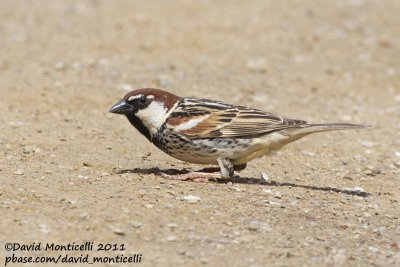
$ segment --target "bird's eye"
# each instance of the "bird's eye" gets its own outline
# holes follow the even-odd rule
[[[139,99],[139,103],[144,104],[146,103],[147,99],[145,96],[141,96]]]

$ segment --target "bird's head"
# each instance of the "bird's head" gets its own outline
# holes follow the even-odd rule
[[[131,123],[134,126],[144,135],[150,140],[153,134],[156,133],[165,121],[170,111],[181,98],[180,97],[165,91],[159,89],[147,88],[135,90],[125,95],[121,100],[111,107],[110,112],[112,113],[125,115]]]

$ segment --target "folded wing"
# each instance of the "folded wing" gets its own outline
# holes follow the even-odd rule
[[[248,138],[263,135],[271,132],[278,131],[290,128],[299,128],[307,126],[307,122],[302,120],[286,119],[276,115],[259,110],[238,106],[229,105],[224,103],[215,101],[202,99],[186,98],[182,102],[174,112],[170,116],[165,125],[180,134],[192,139],[211,138]]]

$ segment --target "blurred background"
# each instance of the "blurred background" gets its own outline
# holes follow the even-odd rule
[[[398,84],[396,76],[400,28],[395,11],[399,8],[397,1],[384,1],[379,6],[376,1],[352,0],[348,1],[291,1],[279,4],[274,1],[200,1],[50,1],[2,1],[1,18],[1,71],[13,80],[23,74],[32,84],[39,78],[41,84],[51,87],[66,86],[59,77],[71,77],[67,86],[85,88],[129,90],[133,88],[155,86],[190,95],[215,94],[216,99],[229,97],[234,101],[257,101],[261,105],[272,105],[282,94],[287,96],[286,105],[275,104],[274,108],[285,112],[286,106],[297,106],[312,99],[314,105],[307,106],[310,111],[319,104],[340,99],[342,110],[334,108],[342,114],[351,116],[353,112],[346,99],[354,99],[360,102],[373,98],[379,103],[395,91]],[[314,96],[327,95],[323,100]]]
[[[394,0],[292,1],[138,1],[2,0],[0,11],[0,142],[1,210],[0,235],[4,242],[14,239],[30,242],[41,240],[58,242],[83,240],[124,243],[133,251],[142,252],[144,266],[221,266],[228,263],[232,266],[330,266],[395,265],[399,263],[399,212],[398,207],[400,155],[400,81],[399,77],[400,39],[400,2]],[[373,130],[317,135],[289,146],[275,156],[254,161],[243,175],[247,177],[259,177],[259,171],[268,170],[273,180],[314,187],[361,188],[374,194],[368,199],[316,189],[288,186],[268,188],[251,185],[199,184],[165,181],[155,175],[120,172],[138,167],[149,168],[194,168],[199,167],[174,160],[158,151],[128,124],[125,118],[108,114],[108,109],[127,92],[142,87],[157,87],[181,95],[215,99],[253,107],[291,117],[316,122],[350,122],[372,124]],[[202,200],[189,204],[183,196],[196,195]]]

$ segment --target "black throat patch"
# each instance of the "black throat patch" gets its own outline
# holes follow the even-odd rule
[[[151,135],[148,129],[138,117],[132,114],[131,114],[126,115],[126,116],[131,124],[143,135],[151,142]]]

